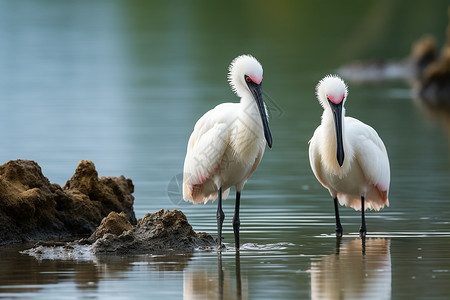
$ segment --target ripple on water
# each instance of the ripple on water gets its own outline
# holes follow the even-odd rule
[[[367,238],[371,237],[376,238],[445,238],[450,237],[450,232],[442,232],[431,231],[427,232],[372,232],[367,235]],[[336,238],[336,234],[322,234],[314,236],[320,238]],[[359,233],[352,233],[346,234],[346,236],[355,237],[359,236]]]
[[[264,244],[266,245],[254,243],[249,243],[243,244],[240,248],[241,250],[245,250],[264,251],[283,250],[287,249],[290,246],[294,246],[295,244],[288,242],[278,242],[280,243]]]
[[[70,247],[61,246],[53,247],[48,247],[40,245],[20,252],[22,254],[29,255],[39,260],[65,260],[88,261],[92,261],[95,259],[95,255],[93,253],[91,245],[74,245]]]

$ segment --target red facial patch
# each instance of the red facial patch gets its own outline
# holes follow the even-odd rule
[[[344,94],[340,97],[335,97],[332,95],[327,95],[327,100],[332,102],[336,104],[338,104],[343,101],[344,97],[345,99],[345,94]]]
[[[263,78],[262,76],[260,77],[258,77],[251,75],[249,76],[254,83],[259,84],[262,82]]]

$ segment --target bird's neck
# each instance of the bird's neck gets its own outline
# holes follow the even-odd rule
[[[332,139],[333,143],[336,143],[335,123],[332,111],[330,108],[326,108],[323,112],[322,117],[322,124],[327,130],[327,134],[330,135],[329,138]],[[344,139],[344,126],[344,122],[345,114],[343,111],[342,115],[343,137]]]
[[[263,127],[261,118],[259,110],[255,100],[252,95],[247,95],[242,97],[240,103],[240,108],[238,116],[242,121],[243,125],[256,132],[263,134]]]
[[[328,108],[324,110],[322,117],[322,125],[324,129],[325,140],[323,146],[322,158],[328,163],[324,164],[330,169],[328,171],[336,175],[340,176],[344,176],[349,169],[354,156],[353,149],[349,144],[348,139],[346,135],[345,118],[345,110],[342,111],[342,138],[344,153],[344,161],[342,166],[339,166],[337,159],[337,141],[335,123],[333,115],[332,110]]]
[[[255,159],[265,146],[265,141],[262,123],[258,108],[252,97],[250,102],[249,99],[241,99],[236,117],[236,118],[233,122],[231,134],[233,135],[231,147],[237,155],[242,161],[253,163]]]

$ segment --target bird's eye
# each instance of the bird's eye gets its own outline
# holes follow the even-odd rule
[[[252,80],[249,76],[245,76],[246,83],[247,82],[249,83],[252,82]]]

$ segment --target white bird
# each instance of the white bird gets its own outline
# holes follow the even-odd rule
[[[360,231],[361,236],[366,236],[365,209],[379,210],[385,206],[389,206],[388,193],[390,181],[390,172],[389,161],[386,149],[382,141],[374,129],[358,120],[350,117],[345,117],[344,104],[347,98],[348,90],[343,80],[337,76],[328,75],[319,82],[316,88],[316,95],[321,105],[324,109],[321,124],[315,131],[309,143],[309,154],[310,164],[316,178],[329,192],[334,200],[336,223],[336,233],[338,237],[342,236],[343,231],[339,216],[338,203],[363,211]]]
[[[233,91],[241,98],[239,103],[224,103],[217,106],[203,115],[197,122],[188,142],[183,174],[183,199],[197,204],[218,198],[217,220],[218,232],[218,246],[222,247],[222,225],[225,217],[222,208],[222,199],[226,199],[230,191],[230,187],[235,186],[236,192],[236,199],[233,226],[236,248],[239,249],[239,229],[240,225],[239,212],[241,192],[246,182],[258,166],[265,150],[266,142],[271,149],[272,143],[272,138],[268,123],[266,106],[263,101],[261,86],[263,78],[263,69],[261,65],[252,55],[241,55],[233,60],[229,67],[228,80]]]

